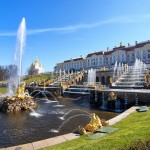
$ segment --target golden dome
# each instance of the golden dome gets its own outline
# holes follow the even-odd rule
[[[42,70],[42,64],[39,65]]]
[[[38,57],[36,57],[35,64],[36,64],[40,63],[38,61]]]

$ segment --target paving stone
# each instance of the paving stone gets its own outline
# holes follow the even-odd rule
[[[3,149],[6,150],[34,150],[34,149],[31,143],[27,143],[29,144],[25,144],[11,147]]]
[[[71,133],[63,135],[64,138],[69,141],[70,140],[72,140],[80,137],[80,135],[78,134]]]
[[[56,136],[58,137],[50,138],[48,139],[35,142],[32,143],[34,148],[34,150],[36,150],[46,147],[54,145],[67,141],[63,136]]]

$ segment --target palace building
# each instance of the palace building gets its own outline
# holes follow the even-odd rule
[[[84,59],[82,56],[78,58],[67,60],[66,60],[63,62],[57,64],[54,68],[54,72],[58,72],[60,70],[64,71],[77,70],[87,70],[91,68],[100,69],[103,67],[110,69],[113,68],[116,61],[119,63],[128,64],[129,66],[133,65],[136,59],[137,58],[144,62],[145,64],[150,65],[150,40],[142,42],[139,42],[135,41],[135,45],[132,45],[128,44],[128,46],[123,45],[121,41],[120,45],[117,47],[115,47],[112,49],[110,51],[108,47],[107,50],[99,51],[87,54],[87,55]]]
[[[37,57],[36,58],[36,59],[32,64],[31,66],[35,75],[42,73],[43,73],[43,68],[41,63],[39,63],[39,61]]]

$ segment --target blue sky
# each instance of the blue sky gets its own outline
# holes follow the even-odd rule
[[[82,56],[86,57],[87,54],[95,51],[106,50],[108,46],[111,50],[114,46],[118,46],[121,41],[126,45],[129,43],[134,44],[135,41],[141,41],[150,40],[150,0],[0,0],[0,53],[1,51],[0,65],[8,65],[13,63],[13,56],[15,52],[16,44],[16,33],[23,16],[26,20],[27,35],[26,40],[26,44],[23,57],[23,72],[25,72],[37,55],[45,70],[46,71],[52,71],[56,63],[68,59]]]

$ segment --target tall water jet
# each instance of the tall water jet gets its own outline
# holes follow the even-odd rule
[[[144,86],[144,77],[146,73],[146,68],[147,68],[146,64],[145,64],[140,60],[136,58],[135,63],[133,66],[128,66],[128,64],[125,64],[123,68],[124,68],[123,71],[124,73],[123,74],[121,73],[114,85],[119,87],[134,88],[143,88]]]
[[[117,80],[115,78],[116,76],[117,66],[117,62],[116,60],[113,70],[113,80]]]
[[[22,75],[22,60],[23,50],[25,45],[26,33],[26,29],[25,18],[23,18],[19,26],[17,33],[16,49],[16,50],[14,54],[14,62],[17,67],[17,73],[14,75],[9,77],[11,78],[8,80],[12,80],[12,83],[9,83],[8,86],[7,91],[7,95],[10,96],[14,95],[13,93],[18,87],[21,79],[20,79]],[[15,90],[14,88],[15,86]]]
[[[91,68],[92,69],[88,70],[88,85],[92,85],[96,83],[96,70]]]
[[[30,95],[25,92],[26,83],[24,82],[21,83],[20,80],[22,79],[20,79],[22,75],[22,58],[24,46],[25,46],[26,32],[25,18],[23,18],[21,23],[18,29],[17,36],[16,48],[16,52],[14,56],[14,60],[16,61],[16,64],[18,68],[17,73],[18,79],[13,81],[16,88],[17,88],[14,96],[13,96],[10,94],[8,95],[11,95],[4,98],[1,107],[0,105],[0,110],[6,112],[15,112],[20,111],[26,109],[24,110],[31,108],[37,108],[37,104],[38,103],[34,102],[34,98],[30,96]],[[8,86],[9,90],[9,94],[11,90],[12,91],[14,91],[10,88],[13,86]]]
[[[18,67],[18,74],[17,72],[18,76],[18,81],[16,83],[17,86],[20,82],[22,74],[22,57],[25,44],[26,36],[26,27],[25,18],[23,18],[20,25],[18,29],[17,35],[16,50],[14,57],[14,59]]]

